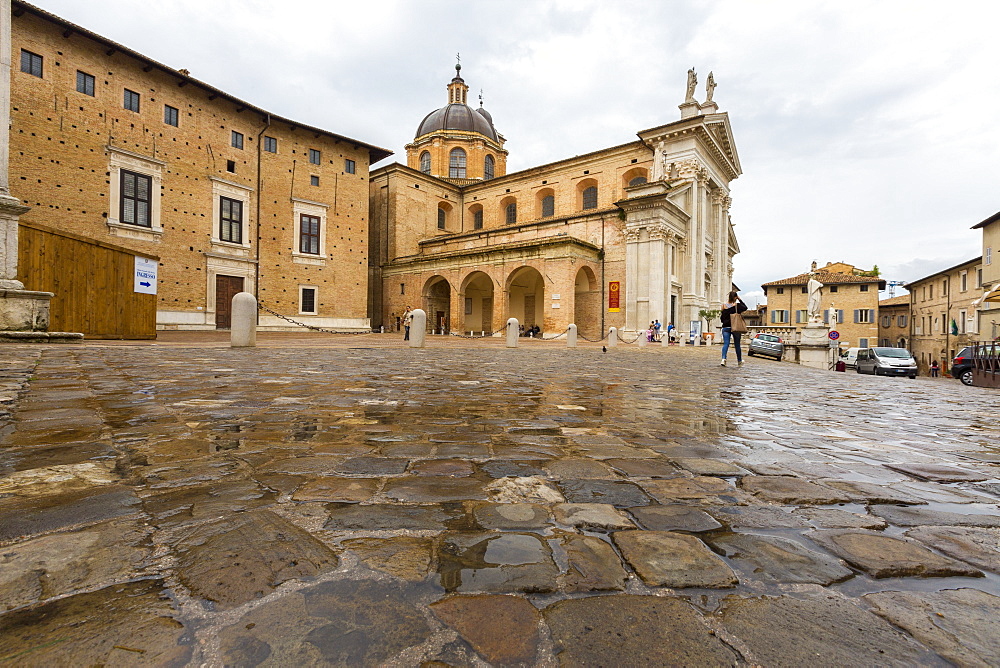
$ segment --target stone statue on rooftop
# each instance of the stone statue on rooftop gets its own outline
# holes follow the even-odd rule
[[[706,85],[706,103],[713,102],[713,96],[716,85],[714,78],[714,73],[710,72],[707,78]]]
[[[693,67],[687,71],[687,86],[685,102],[696,102],[694,95],[697,84],[697,76]]]

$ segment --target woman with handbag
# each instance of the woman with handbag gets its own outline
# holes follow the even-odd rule
[[[749,309],[738,296],[737,292],[733,291],[729,293],[727,303],[723,307],[721,314],[723,341],[721,366],[725,366],[731,338],[735,346],[736,355],[739,367],[743,365],[740,343],[742,334],[748,331],[741,314]]]

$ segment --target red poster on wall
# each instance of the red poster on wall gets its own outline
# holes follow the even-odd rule
[[[609,282],[609,289],[608,312],[620,312],[620,281],[615,281],[613,282]]]

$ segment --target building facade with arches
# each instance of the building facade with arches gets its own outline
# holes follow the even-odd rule
[[[727,115],[712,101],[683,103],[678,121],[637,133],[637,140],[517,172],[506,172],[507,151],[488,111],[467,106],[467,88],[458,68],[448,87],[448,105],[425,116],[407,149],[407,165],[393,163],[370,173],[370,310],[373,326],[392,325],[407,307],[426,309],[429,329],[463,333],[500,332],[510,316],[551,336],[575,322],[584,337],[600,338],[610,325],[631,334],[642,330],[654,319],[686,331],[701,309],[719,308],[732,286],[732,259],[739,249],[729,215],[729,184],[742,173]]]

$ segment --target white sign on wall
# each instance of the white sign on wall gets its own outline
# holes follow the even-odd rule
[[[158,264],[156,261],[136,256],[135,261],[134,286],[134,292],[154,295],[157,294],[157,286]]]

